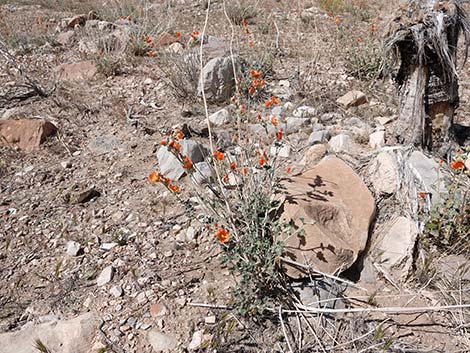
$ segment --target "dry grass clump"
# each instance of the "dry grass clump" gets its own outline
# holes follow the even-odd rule
[[[363,0],[343,1],[345,0],[319,0],[318,3],[321,9],[328,13],[335,14],[348,13],[364,21],[370,19],[369,6],[367,1]]]
[[[200,60],[199,55],[195,52],[189,52],[185,54],[162,53],[156,58],[159,68],[165,75],[166,80],[175,98],[182,100],[195,100],[197,95],[197,89],[200,76]]]
[[[257,1],[241,0],[234,0],[236,1],[231,1],[227,3],[226,10],[228,16],[231,22],[238,25],[242,25],[242,22],[250,20],[256,17],[258,12],[257,7]]]

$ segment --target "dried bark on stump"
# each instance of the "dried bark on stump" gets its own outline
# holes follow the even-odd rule
[[[432,150],[432,142],[433,128],[441,124],[441,138],[443,143],[447,143],[451,136],[454,112],[459,103],[458,91],[457,60],[457,47],[459,35],[464,33],[467,54],[470,37],[470,23],[463,7],[462,1],[456,0],[445,1],[421,0],[408,0],[400,8],[390,26],[384,46],[384,57],[391,57],[400,63],[400,67],[395,77],[400,98],[400,114],[396,130],[397,141],[404,144],[411,144]]]

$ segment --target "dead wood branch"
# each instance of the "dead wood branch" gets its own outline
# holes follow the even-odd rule
[[[22,79],[14,85],[4,90],[4,92],[0,92],[0,108],[13,106],[20,102],[24,101],[33,97],[48,97],[55,91],[56,85],[54,84],[52,88],[48,89],[45,88],[30,74],[26,70],[16,59],[10,52],[5,42],[0,37],[0,55],[7,63],[18,71]]]

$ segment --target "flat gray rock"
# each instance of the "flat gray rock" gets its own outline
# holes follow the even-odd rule
[[[40,340],[43,344],[50,352],[67,353],[83,353],[98,352],[101,346],[95,346],[95,342],[97,337],[101,320],[95,313],[91,312],[82,315],[70,320],[60,321],[55,320],[45,323],[28,327],[22,330],[9,333],[0,334],[0,353],[37,353],[40,351],[35,348],[37,340]]]
[[[169,351],[175,349],[178,343],[177,339],[169,334],[165,334],[154,329],[153,329],[148,332],[147,336],[147,340],[151,345],[154,351],[156,352]]]

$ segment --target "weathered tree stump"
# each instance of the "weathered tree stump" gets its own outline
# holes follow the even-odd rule
[[[385,58],[392,57],[394,61],[400,63],[400,67],[394,78],[397,84],[400,101],[400,112],[395,133],[398,143],[411,144],[431,150],[433,146],[433,133],[440,132],[440,143],[447,145],[452,137],[452,128],[454,113],[459,104],[457,65],[457,48],[459,36],[464,34],[466,44],[465,59],[467,55],[470,37],[470,23],[461,1],[457,0],[444,1],[428,0],[409,0],[402,4],[390,24],[384,46]]]

